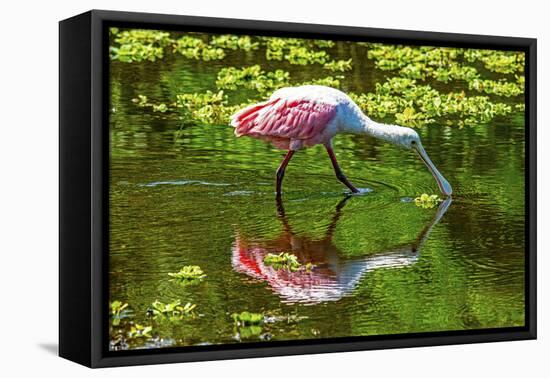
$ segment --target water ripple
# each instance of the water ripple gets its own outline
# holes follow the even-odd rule
[[[171,181],[159,181],[143,184],[139,184],[139,186],[146,187],[154,187],[164,185],[174,185],[178,186],[185,185],[192,185],[219,186],[229,186],[232,184],[226,183],[216,183],[198,180],[175,180]]]

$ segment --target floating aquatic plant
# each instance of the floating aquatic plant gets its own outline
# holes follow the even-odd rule
[[[121,320],[127,317],[129,317],[130,313],[128,306],[129,307],[128,303],[124,303],[120,301],[117,300],[110,302],[110,312],[111,322],[113,326],[115,326],[119,325]]]
[[[110,58],[113,60],[117,60],[123,62],[129,63],[134,62],[149,61],[153,62],[163,57],[163,48],[150,45],[138,44],[128,44],[122,45],[118,47],[114,47],[114,46],[110,48]]]
[[[428,72],[428,74],[437,80],[446,83],[452,80],[461,80],[469,82],[473,80],[477,80],[480,76],[478,72],[474,67],[462,65],[456,62],[450,62],[444,66],[440,66],[432,70],[428,69],[425,69],[424,72]]]
[[[395,118],[397,123],[404,126],[417,127],[421,126],[432,121],[432,120],[428,119],[426,114],[421,112],[417,112],[414,107],[407,107],[401,112],[395,114]]]
[[[285,315],[275,315],[265,316],[264,321],[264,323],[296,323],[309,318],[308,316],[301,316],[294,314],[289,314]]]
[[[322,68],[332,71],[344,72],[348,71],[352,69],[352,60],[351,58],[347,60],[339,60],[337,61],[333,60],[324,64]]]
[[[415,198],[414,201],[417,206],[424,208],[432,208],[436,206],[442,201],[439,197],[438,195],[429,195],[425,193]]]
[[[136,29],[121,31],[117,29],[110,34],[114,36],[114,40],[119,46],[114,45],[110,46],[110,59],[128,63],[134,62],[149,61],[153,62],[164,57],[164,47],[171,43],[170,34],[166,32],[152,30]]]
[[[118,28],[117,30],[115,40],[118,44],[132,44],[137,43],[154,45],[161,46],[165,46],[169,45],[172,41],[168,32],[160,31],[156,30],[140,29],[132,29],[118,32]]]
[[[151,336],[150,334],[153,328],[152,326],[143,326],[139,324],[136,323],[130,327],[130,329],[127,334],[128,338],[132,339],[143,338],[148,338]]]
[[[377,83],[374,92],[358,95],[350,92],[350,97],[370,116],[376,118],[385,118],[391,115],[395,115],[396,121],[406,126],[416,127],[433,123],[440,117],[457,117],[456,123],[459,127],[487,123],[491,121],[496,117],[509,114],[512,110],[511,106],[503,103],[493,102],[486,96],[468,96],[463,92],[452,92],[444,94],[428,85],[417,84],[416,80],[406,78],[394,77],[381,84]]]
[[[509,97],[516,96],[520,95],[524,93],[524,89],[521,84],[517,82],[513,82],[502,80],[497,81],[488,79],[484,80],[479,79],[475,79],[469,82],[469,88],[484,92],[488,94],[494,94],[500,96]]]
[[[298,85],[322,85],[331,87],[335,88],[339,88],[340,86],[340,80],[338,77],[328,76],[327,77],[309,80],[295,84]]]
[[[277,270],[281,269],[285,269],[292,272],[298,271],[302,268],[302,264],[298,260],[297,256],[293,254],[286,252],[282,252],[277,254],[268,253],[264,258],[264,264],[271,266]]]
[[[138,107],[150,109],[154,112],[158,112],[162,113],[174,111],[180,111],[180,118],[185,122],[208,124],[225,124],[229,122],[231,115],[241,108],[248,104],[228,105],[228,97],[222,91],[215,92],[209,91],[201,93],[189,93],[176,95],[175,102],[170,104],[162,103],[155,103],[150,101],[147,96],[140,94],[132,100]]]
[[[259,42],[254,42],[250,36],[224,35],[220,35],[212,38],[209,45],[220,48],[234,50],[240,49],[241,50],[248,51],[255,50],[259,48],[260,44]]]
[[[164,113],[171,110],[175,107],[165,103],[153,103],[149,101],[148,97],[144,95],[138,94],[138,98],[133,98],[132,101],[134,103],[139,107],[144,108],[149,108],[154,112]]]
[[[313,263],[309,262],[304,265],[304,270],[307,272],[311,272],[315,267],[315,265]]]
[[[521,52],[491,50],[469,49],[464,49],[464,58],[471,63],[477,60],[481,61],[488,70],[499,73],[508,74],[524,71],[525,63],[525,53]]]
[[[109,343],[109,350],[114,351],[125,350],[129,349],[129,345],[126,338],[123,334],[120,333],[114,334],[111,332],[111,337]]]
[[[181,268],[178,272],[174,273],[168,273],[168,275],[172,277],[181,283],[186,284],[195,283],[201,280],[206,277],[206,275],[199,266],[189,265],[190,266],[185,266]]]
[[[322,49],[320,50],[317,48],[328,48],[333,46],[334,42],[330,41],[318,40],[319,41],[293,38],[262,37],[262,41],[265,43],[266,51],[266,58],[269,60],[287,60],[289,63],[298,65],[319,64],[323,65],[329,61],[330,57],[328,53]]]
[[[245,105],[229,105],[227,96],[221,91],[215,92],[207,91],[203,93],[181,94],[176,95],[176,107],[183,111],[181,118],[186,121],[190,121],[211,124],[219,123],[220,124],[227,124],[232,114]]]
[[[182,306],[180,300],[176,300],[172,302],[168,303],[164,303],[157,300],[153,302],[147,310],[147,314],[157,318],[166,318],[172,320],[179,320],[186,316],[190,316],[194,315],[194,309],[196,308],[196,304],[187,303]]]
[[[377,68],[388,71],[395,71],[400,75],[376,84],[374,91],[366,93],[349,93],[350,97],[371,117],[378,119],[394,118],[395,122],[405,126],[418,127],[438,123],[462,127],[489,123],[496,117],[504,116],[522,108],[521,104],[511,105],[498,102],[495,97],[516,97],[522,95],[525,89],[525,78],[519,65],[524,64],[524,53],[421,46],[390,45],[377,43],[360,43],[367,48],[368,57],[374,60]],[[288,72],[280,69],[265,72],[258,64],[244,67],[225,67],[218,71],[216,82],[217,91],[177,94],[174,103],[153,102],[141,93],[134,101],[137,106],[148,109],[154,113],[165,113],[179,110],[183,123],[217,124],[227,124],[232,114],[248,104],[262,100],[281,87],[297,85],[314,84],[339,88],[344,76],[331,76],[307,79],[300,82],[293,81]],[[258,37],[230,35],[207,36],[191,32],[173,40],[167,32],[139,31],[134,32],[118,31],[112,33],[113,39],[123,46],[141,45],[135,49],[150,49],[172,47],[173,51],[189,58],[205,60],[220,59],[225,55],[224,50],[251,50],[265,48],[269,60],[287,60],[293,64],[321,64],[325,69],[337,72],[344,72],[352,68],[352,59],[332,60],[324,49],[334,47],[334,42],[292,38]],[[468,90],[478,92],[485,95],[472,95],[463,91],[443,93],[424,82],[429,78],[446,83],[453,80],[466,81]],[[515,74],[515,81],[508,77],[483,79],[477,68],[467,64],[479,62],[497,73]],[[241,104],[230,103],[228,96],[223,92],[241,89],[253,90],[257,92]],[[151,60],[160,57],[162,53],[151,50],[142,57],[134,51],[129,59]],[[503,66],[507,62],[518,66],[507,71]]]
[[[289,73],[282,70],[277,70],[270,72],[263,71],[259,65],[250,66],[240,68],[232,67],[222,68],[218,73],[216,85],[219,89],[229,89],[234,90],[240,88],[244,88],[256,90],[261,93],[270,92],[282,87],[289,85]]]
[[[233,313],[231,316],[237,326],[244,326],[259,325],[264,322],[265,315],[260,313],[253,313],[246,311],[239,313]]]
[[[291,63],[291,64],[304,65],[316,63],[324,65],[326,63],[327,63],[330,57],[325,51],[314,51],[310,50],[305,47],[291,47],[288,52],[288,53],[284,55],[285,59]]]
[[[524,112],[525,110],[525,103],[520,103],[515,105],[514,104],[514,109],[517,111]]]
[[[238,330],[238,339],[244,339],[249,338],[255,336],[261,336],[262,331],[262,327],[258,326],[248,326],[246,327],[239,327]]]
[[[476,68],[463,63],[463,60],[472,63],[480,60],[487,69],[499,73],[509,74],[523,71],[525,62],[524,53],[518,52],[432,47],[418,47],[372,43],[368,43],[368,58],[375,60],[376,68],[389,71],[398,70],[401,76],[407,78],[425,80],[428,76],[445,83],[453,80],[462,80],[468,82],[470,89],[506,97],[521,95],[525,88],[519,83],[510,82],[506,77],[497,81],[493,80],[481,80],[481,76]]]
[[[206,61],[223,59],[225,57],[225,53],[223,49],[206,43],[203,39],[187,35],[175,40],[173,47],[173,51],[187,58]]]
[[[331,48],[335,46],[335,42],[331,40],[327,40],[316,39],[312,40],[306,40],[309,42],[313,45],[319,48]]]
[[[237,333],[236,339],[249,338],[253,336],[259,336],[262,332],[262,325],[265,319],[265,315],[258,313],[253,313],[246,311],[239,313],[233,313],[231,316],[234,322]]]

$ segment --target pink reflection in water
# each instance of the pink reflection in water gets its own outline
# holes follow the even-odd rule
[[[293,233],[284,212],[282,203],[278,202],[279,218],[283,225],[283,231],[277,239],[263,240],[243,237],[237,230],[232,248],[232,264],[235,271],[267,283],[272,291],[278,295],[284,303],[300,303],[312,305],[329,301],[338,301],[343,297],[351,294],[366,272],[380,268],[391,268],[408,266],[416,262],[421,249],[431,230],[439,221],[451,203],[450,198],[440,204],[433,218],[423,229],[415,240],[409,244],[359,258],[342,258],[342,254],[332,241],[333,234],[345,203],[351,197],[346,197],[336,206],[335,213],[323,239],[314,239]],[[286,269],[277,269],[264,263],[265,256],[270,253],[277,254],[287,252],[296,255],[301,264],[311,263],[315,267],[309,271],[303,269],[293,272]]]

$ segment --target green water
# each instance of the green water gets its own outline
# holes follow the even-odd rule
[[[176,94],[215,90],[216,74],[221,67],[260,64],[265,69],[283,68],[299,81],[326,75],[320,67],[268,62],[260,53],[231,52],[220,62],[202,62],[171,55],[156,63],[111,63],[110,162],[110,298],[129,303],[136,323],[153,326],[154,340],[136,347],[169,346],[306,339],[519,326],[524,325],[524,113],[516,113],[483,126],[462,128],[434,124],[417,130],[432,160],[453,186],[453,198],[430,210],[417,207],[411,199],[423,193],[439,193],[431,175],[414,154],[366,137],[340,134],[334,141],[335,152],[346,175],[364,193],[349,197],[346,189],[334,176],[328,155],[320,146],[296,153],[285,174],[283,202],[276,203],[274,189],[275,170],[285,154],[258,140],[234,137],[232,128],[225,125],[183,125],[177,114],[146,112],[131,101],[141,93],[158,102],[173,102]],[[330,53],[336,58],[354,56],[354,69],[341,81],[343,91],[366,92],[388,76],[375,68],[360,49],[340,43]],[[196,304],[196,316],[177,321],[159,320],[147,316],[146,309],[156,299],[167,303],[176,299]],[[266,253],[290,252],[315,266],[311,273],[276,271],[262,263]],[[272,320],[250,334],[236,328],[230,314],[244,311],[266,313]],[[197,285],[181,286],[166,274],[178,271],[183,265],[199,265],[208,276]],[[433,83],[439,89],[456,90],[462,83]],[[247,93],[226,91],[237,104]]]

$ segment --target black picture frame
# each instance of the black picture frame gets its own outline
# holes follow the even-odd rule
[[[334,352],[532,339],[536,338],[536,57],[536,39],[335,26],[214,18],[92,10],[59,23],[59,158],[59,186],[59,352],[60,356],[90,367],[100,367],[287,355]],[[381,336],[352,337],[341,339],[287,341],[113,352],[107,350],[108,263],[108,99],[108,26],[134,27],[260,35],[278,35],[330,39],[360,40],[439,46],[507,49],[526,52],[526,152],[525,201],[526,207],[525,326],[521,327]]]

